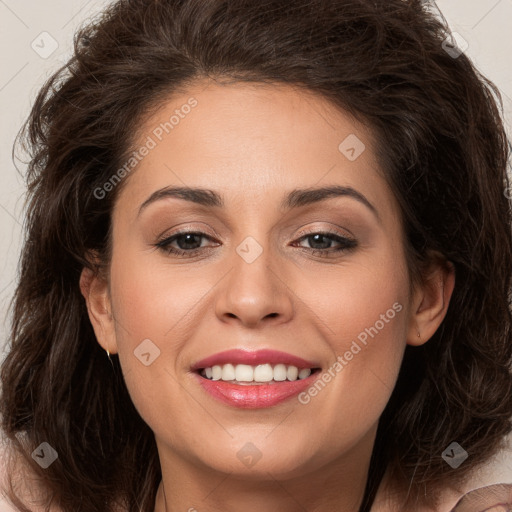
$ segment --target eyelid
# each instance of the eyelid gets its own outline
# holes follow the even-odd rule
[[[333,235],[351,240],[356,242],[356,238],[349,230],[342,228],[338,228],[341,232],[333,228],[312,228],[300,230],[297,236],[300,237],[307,235],[310,235],[320,233]]]
[[[213,234],[203,230],[205,229],[203,226],[199,227],[195,227],[191,224],[182,225],[173,232],[174,227],[168,228],[160,234],[156,236],[157,240],[164,240],[172,236],[184,233],[200,233],[208,236],[214,238],[220,238],[220,236],[212,227],[207,224],[208,230],[211,230]]]

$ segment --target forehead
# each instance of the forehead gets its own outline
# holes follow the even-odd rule
[[[169,97],[140,125],[134,146],[138,161],[130,172],[120,200],[127,205],[139,205],[156,189],[172,185],[214,188],[227,198],[226,202],[257,206],[269,200],[281,203],[283,192],[298,187],[310,187],[335,184],[352,187],[380,202],[393,199],[375,157],[373,134],[369,128],[336,107],[326,99],[309,91],[286,85],[245,83],[222,84],[203,81]]]

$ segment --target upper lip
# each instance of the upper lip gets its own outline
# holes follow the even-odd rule
[[[266,363],[271,364],[281,364],[297,366],[299,369],[306,368],[312,368],[319,367],[315,363],[293,355],[284,352],[268,349],[264,349],[253,351],[238,349],[233,349],[214,354],[198,361],[192,365],[192,370],[195,371],[201,369],[212,367],[215,365],[223,365],[228,363],[237,364],[245,364],[253,366]]]

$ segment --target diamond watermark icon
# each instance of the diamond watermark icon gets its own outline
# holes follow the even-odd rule
[[[469,48],[469,43],[458,32],[454,32],[450,35],[448,35],[442,44],[442,47],[447,54],[452,58],[456,59],[464,52]]]
[[[58,42],[47,32],[43,31],[32,41],[31,46],[32,48],[41,58],[46,59],[52,55],[59,46]]]
[[[146,366],[150,365],[159,357],[161,352],[157,345],[153,343],[150,339],[145,339],[135,348],[134,353],[137,358]]]
[[[54,448],[47,442],[43,442],[33,451],[31,455],[34,460],[44,469],[48,468],[58,457],[58,454]]]
[[[262,455],[261,451],[251,442],[247,442],[237,453],[237,457],[243,464],[249,468],[253,467],[257,462],[261,459]]]
[[[468,457],[468,453],[456,442],[452,442],[444,451],[442,454],[442,458],[454,469],[458,468]]]
[[[339,144],[338,148],[341,153],[350,161],[355,161],[365,150],[365,144],[354,134],[350,134]]]
[[[253,262],[262,254],[263,250],[262,246],[256,241],[252,236],[247,237],[240,243],[236,249],[236,252],[249,264]]]

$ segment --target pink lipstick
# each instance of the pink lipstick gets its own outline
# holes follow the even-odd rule
[[[267,349],[255,351],[239,350],[230,350],[215,354],[199,361],[192,365],[192,369],[197,376],[198,381],[202,388],[211,396],[228,405],[240,408],[260,408],[271,407],[297,395],[311,385],[320,372],[319,364],[287,353]]]

